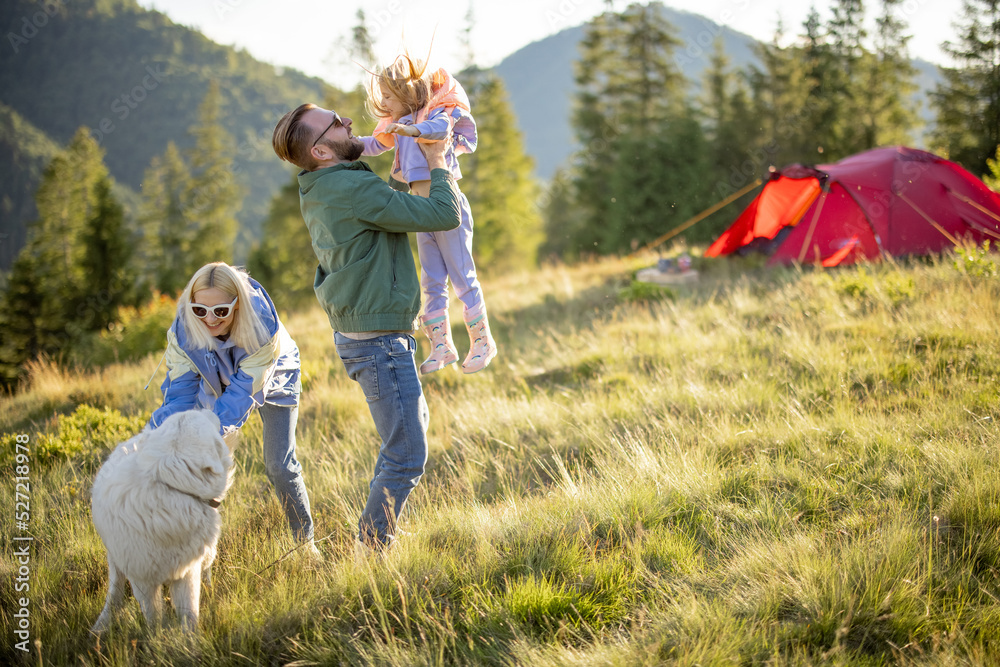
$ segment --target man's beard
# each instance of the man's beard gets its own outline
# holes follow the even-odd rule
[[[352,162],[357,160],[362,156],[364,149],[364,144],[358,137],[351,137],[343,141],[333,141],[323,138],[322,143],[333,150],[338,160]]]

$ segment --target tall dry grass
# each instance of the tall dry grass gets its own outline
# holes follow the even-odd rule
[[[633,286],[631,273],[654,259],[605,260],[502,277],[486,276],[486,294],[500,355],[487,371],[469,377],[447,370],[426,377],[431,448],[427,473],[411,499],[404,527],[410,533],[385,561],[357,564],[350,549],[378,442],[364,399],[339,365],[326,319],[318,309],[283,315],[302,352],[304,389],[297,437],[325,562],[311,565],[287,553],[294,547],[263,471],[259,419],[244,428],[213,581],[202,598],[202,633],[186,639],[174,627],[146,629],[135,603],[100,643],[85,630],[101,610],[106,581],[103,551],[89,518],[89,482],[99,459],[124,427],[142,421],[156,404],[155,386],[141,392],[156,358],[77,375],[43,363],[32,369],[29,389],[3,401],[3,432],[24,432],[53,451],[82,438],[90,448],[32,465],[32,620],[48,664],[533,664],[986,664],[998,660],[1000,610],[1000,474],[995,463],[999,353],[991,338],[1000,325],[1000,278],[982,268],[989,255],[829,270],[757,270],[729,262],[705,263],[699,284],[661,292]],[[5,582],[2,617],[9,627],[14,593]],[[15,530],[10,513],[0,520],[6,544]],[[0,581],[12,582],[12,564],[3,562]],[[31,662],[6,645],[3,658]],[[460,323],[454,330],[461,350],[466,344]]]

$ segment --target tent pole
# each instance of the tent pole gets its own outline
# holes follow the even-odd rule
[[[957,198],[971,205],[999,222],[1000,222],[1000,216],[998,216],[994,213],[983,207],[973,200],[948,188],[948,192]]]
[[[994,238],[1000,240],[1000,234],[988,228],[973,221],[966,219],[965,222],[972,227]]]
[[[1000,218],[996,214],[980,205],[976,202],[948,188],[949,195],[950,194],[970,205],[997,221],[1000,222]],[[978,225],[982,231],[995,238],[1000,239],[1000,236],[994,231],[980,225]]]
[[[733,194],[666,233],[648,244],[642,248],[631,253],[628,257],[635,257],[642,251],[650,250],[683,231],[692,226],[706,217],[717,211],[761,184],[763,179],[758,178],[752,183]]]
[[[940,225],[932,219],[910,199],[901,192],[896,192],[897,196],[899,197],[918,213],[937,230],[956,246],[960,243]]]
[[[820,200],[810,223],[806,238],[800,250],[798,261],[801,265],[805,257],[819,216],[820,215],[829,191],[828,189],[823,189]],[[820,263],[818,246],[816,249],[818,263]]]

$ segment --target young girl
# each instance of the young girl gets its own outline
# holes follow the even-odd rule
[[[241,428],[254,410],[259,410],[262,419],[265,471],[275,489],[295,539],[304,544],[306,554],[319,555],[313,541],[314,532],[308,495],[295,452],[295,432],[301,383],[298,348],[280,321],[273,303],[263,287],[243,271],[222,262],[207,264],[195,272],[178,300],[177,315],[167,334],[167,376],[162,385],[163,403],[152,415],[147,428],[154,429],[175,412],[196,408],[211,409],[220,418],[222,435],[227,435]]]
[[[452,128],[452,144],[446,154],[447,164],[455,179],[462,178],[456,155],[475,151],[478,136],[467,96],[461,85],[443,69],[427,74],[426,65],[403,54],[396,61],[373,76],[367,104],[371,113],[380,119],[372,137],[361,137],[365,147],[364,155],[377,155],[396,147],[391,177],[407,185],[413,194],[427,197],[431,172],[417,142],[442,140]],[[470,350],[461,367],[466,374],[484,369],[497,354],[496,346],[490,332],[484,300],[472,255],[473,220],[468,200],[461,194],[462,223],[457,229],[443,232],[421,232],[416,234],[421,268],[421,284],[424,300],[424,314],[419,321],[431,344],[431,353],[419,367],[422,374],[436,371],[458,360],[458,353],[452,340],[448,311],[448,279],[464,307],[464,318],[470,338]]]

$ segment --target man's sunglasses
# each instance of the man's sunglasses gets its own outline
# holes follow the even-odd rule
[[[229,316],[238,300],[238,295],[230,304],[221,304],[213,306],[207,306],[196,303],[190,303],[189,306],[193,315],[200,319],[205,319],[210,311],[217,319],[225,319]]]
[[[332,111],[331,112],[333,115],[333,120],[323,131],[316,139],[312,145],[312,148],[316,146],[319,140],[323,138],[327,131],[336,125],[344,125],[341,118],[336,112]]]

